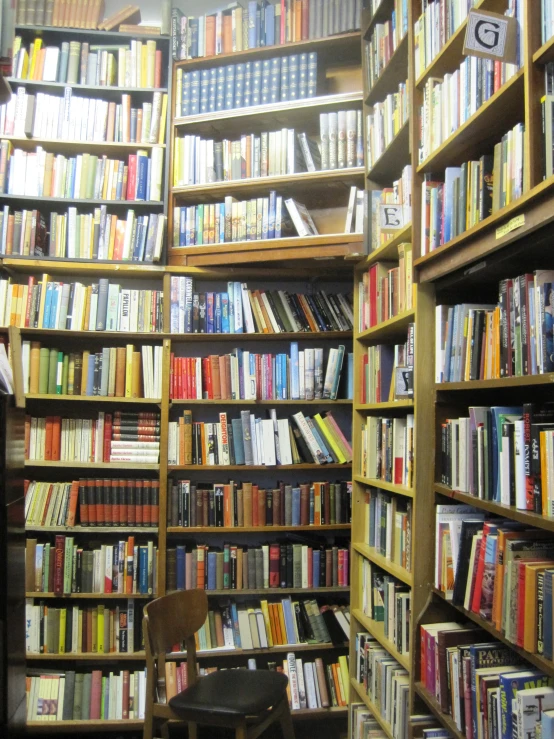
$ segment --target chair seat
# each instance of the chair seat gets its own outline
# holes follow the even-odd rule
[[[285,694],[288,680],[284,674],[267,670],[244,670],[224,670],[215,672],[201,678],[193,685],[172,698],[169,702],[170,706],[184,721],[194,712],[197,721],[201,724],[201,716],[204,712],[207,718],[210,715],[228,716],[234,718],[257,715],[278,704]]]

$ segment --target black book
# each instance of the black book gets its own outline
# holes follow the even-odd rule
[[[292,430],[297,446],[299,454],[303,462],[308,463],[313,463],[313,457],[300,431],[297,427],[294,419],[290,418],[289,420],[289,424]]]
[[[305,643],[307,640],[302,614],[301,607],[299,602],[294,602],[294,609],[299,641]]]
[[[480,379],[480,373],[482,350],[482,346],[483,332],[485,324],[485,310],[475,310],[474,315],[471,340],[470,355],[470,380],[475,380]]]
[[[233,466],[236,464],[235,450],[234,445],[234,437],[233,432],[232,423],[228,423],[227,429],[228,435],[228,439],[229,455],[230,465]]]
[[[208,492],[208,524],[211,528],[216,526],[216,520],[215,497],[215,491],[211,488]]]
[[[452,604],[458,606],[463,606],[468,575],[473,537],[481,531],[483,527],[483,521],[479,521],[472,519],[466,519],[462,523],[460,538],[456,577],[454,585],[452,600]]]
[[[301,616],[303,623],[304,632],[308,641],[316,641],[312,626],[308,615],[306,609],[304,600],[299,602]]]
[[[273,526],[273,489],[266,489],[265,502],[266,526]]]
[[[280,544],[280,587],[284,588],[287,587],[287,544]]]
[[[293,574],[294,567],[293,566],[293,544],[287,544],[287,556],[286,579],[286,587],[291,589],[294,585]]]
[[[330,330],[327,323],[321,314],[318,307],[315,302],[312,296],[306,294],[304,297],[309,306],[320,329],[322,331]]]
[[[217,490],[213,491],[215,499],[215,527],[223,527],[224,523],[223,506],[223,488],[218,488]]]
[[[321,613],[331,640],[334,645],[342,645],[345,641],[345,635],[342,628],[338,622],[334,612],[329,608],[325,608]]]
[[[198,296],[198,333],[206,333],[206,294],[201,292]],[[193,327],[194,325],[194,313],[193,315]]]

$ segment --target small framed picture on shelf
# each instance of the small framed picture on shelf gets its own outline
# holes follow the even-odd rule
[[[403,366],[401,367],[397,367],[395,371],[395,398],[413,398],[413,367],[407,367]]]

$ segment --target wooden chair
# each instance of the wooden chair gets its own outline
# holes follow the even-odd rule
[[[294,731],[286,692],[288,680],[284,674],[267,670],[221,670],[198,679],[197,672],[195,634],[205,622],[208,612],[208,600],[204,590],[178,591],[159,598],[145,606],[143,624],[147,673],[145,716],[143,739],[153,739],[159,726],[163,739],[169,739],[169,721],[187,722],[189,739],[197,739],[197,725],[234,728],[236,739],[255,739],[272,723],[279,722],[284,739],[294,739]],[[157,676],[165,677],[166,654],[175,644],[183,641],[186,646],[188,687],[165,704],[157,702]]]

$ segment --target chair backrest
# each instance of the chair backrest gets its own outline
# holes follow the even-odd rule
[[[205,623],[208,612],[208,599],[205,591],[197,589],[175,592],[153,600],[144,607],[144,624],[145,628],[144,639],[148,639],[148,643],[152,656],[156,658],[166,653],[174,645],[183,641],[189,643],[194,635]]]

